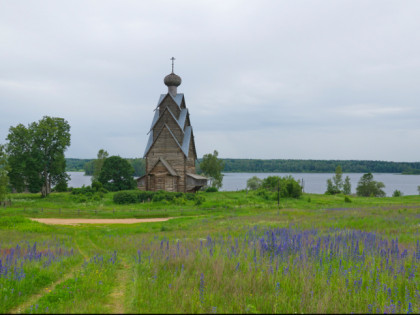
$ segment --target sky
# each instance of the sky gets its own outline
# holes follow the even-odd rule
[[[184,93],[193,128],[198,157],[217,150],[221,158],[359,160],[420,161],[420,1],[326,1],[295,0],[285,1],[216,1],[128,1],[124,0],[112,1],[40,1],[0,0],[0,143],[5,143],[10,127],[21,123],[25,126],[46,116],[65,118],[71,126],[71,145],[64,154],[69,158],[95,158],[101,148],[110,154],[128,158],[142,157],[147,143],[147,135],[160,94],[168,92],[162,78],[171,72],[171,56],[175,57],[175,73],[183,78],[177,93]]]

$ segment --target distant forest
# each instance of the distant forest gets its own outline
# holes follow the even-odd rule
[[[337,166],[340,165],[344,173],[391,173],[414,174],[420,174],[420,162],[393,162],[379,161],[357,160],[300,160],[292,159],[286,160],[274,159],[270,160],[248,159],[222,159],[225,165],[224,172],[253,172],[257,173],[261,172],[298,173],[334,173]],[[86,175],[93,175],[93,159],[84,159],[66,158],[66,171],[84,171]],[[134,176],[142,176],[145,172],[145,166],[144,159],[140,158],[127,159],[133,167],[135,171]],[[200,161],[199,159],[197,163],[197,168]]]

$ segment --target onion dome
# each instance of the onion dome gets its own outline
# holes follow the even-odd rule
[[[164,84],[169,87],[174,86],[174,87],[178,87],[181,83],[182,81],[181,77],[172,72],[171,74],[167,75],[164,79]]]

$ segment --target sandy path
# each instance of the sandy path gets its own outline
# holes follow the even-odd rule
[[[30,219],[42,223],[48,224],[67,225],[90,224],[132,224],[136,223],[155,222],[162,222],[168,220],[172,218],[159,218],[137,219],[133,218],[127,219],[72,219],[44,218],[32,218]]]

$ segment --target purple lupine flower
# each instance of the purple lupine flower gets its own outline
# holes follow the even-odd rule
[[[410,301],[408,304],[408,307],[407,314],[413,313],[412,304]]]
[[[201,273],[200,280],[199,290],[200,294],[200,301],[202,305],[204,302],[204,290],[205,288],[204,275],[205,274]]]

